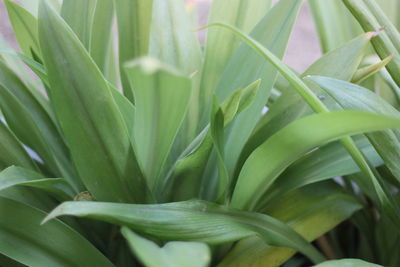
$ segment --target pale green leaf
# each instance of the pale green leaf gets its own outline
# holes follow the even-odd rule
[[[342,259],[340,260],[333,260],[324,262],[317,265],[314,266],[316,267],[382,267],[382,265],[375,264],[360,260],[361,259]]]
[[[119,56],[120,72],[124,95],[132,102],[134,101],[133,92],[125,72],[123,69],[124,64],[133,59],[147,54],[149,50],[149,42],[152,14],[153,0],[114,0],[114,5],[116,10],[116,14],[118,26],[119,46]]]
[[[153,58],[144,58],[127,64],[125,68],[129,80],[134,91],[134,96],[136,100],[135,121],[134,133],[138,156],[144,172],[148,179],[150,188],[154,188],[158,186],[160,176],[174,140],[184,118],[189,102],[191,91],[191,83],[189,79]]]
[[[121,231],[123,236],[126,238],[132,250],[147,267],[157,267],[161,266],[166,267],[185,267],[189,266],[194,267],[207,267],[211,259],[210,256],[210,251],[206,244],[194,242],[181,242],[177,241],[173,242],[167,242],[161,249],[157,244],[138,235],[124,226]]]

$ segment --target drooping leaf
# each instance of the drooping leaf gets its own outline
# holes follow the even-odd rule
[[[266,215],[235,210],[208,202],[197,200],[150,205],[91,202],[64,202],[49,214],[44,221],[47,221],[59,216],[66,215],[99,219],[116,224],[126,226],[138,232],[165,240],[196,241],[211,244],[219,244],[240,239],[252,235],[257,235],[267,243],[276,246],[284,246],[293,248],[305,254],[315,262],[321,261],[321,256],[315,249],[293,230],[281,222]]]
[[[114,5],[116,10],[116,14],[118,26],[119,46],[119,56],[120,72],[124,95],[132,102],[134,101],[133,92],[125,72],[123,69],[124,64],[133,59],[147,54],[149,50],[149,41],[152,13],[153,0],[115,0]]]
[[[156,60],[151,58],[143,58],[128,64],[125,68],[130,82],[134,92],[134,96],[136,100],[135,123],[134,133],[138,156],[145,174],[148,179],[150,188],[154,188],[159,186],[159,177],[164,167],[165,162],[172,146],[173,142],[185,116],[186,111],[188,106],[191,92],[191,84],[190,80],[178,72]]]
[[[82,44],[58,14],[42,1],[39,13],[39,36],[43,57],[49,80],[50,88],[50,99],[71,152],[72,159],[84,184],[96,199],[105,200],[136,202],[142,202],[146,193],[146,186],[137,161],[126,126],[115,102],[108,84]]]
[[[138,235],[126,227],[123,227],[121,231],[123,235],[127,240],[132,250],[147,267],[157,267],[161,266],[170,267],[184,267],[188,266],[199,267],[207,267],[210,261],[210,251],[206,244],[194,242],[180,242],[178,241],[166,243],[161,249],[157,244]]]
[[[285,127],[272,136],[268,139],[252,153],[246,161],[240,173],[233,195],[231,205],[236,208],[245,209],[252,209],[257,203],[264,192],[268,189],[278,176],[285,170],[287,166],[306,153],[319,146],[336,139],[361,133],[382,130],[389,128],[400,127],[400,120],[394,117],[385,116],[372,113],[353,111],[336,111],[312,115],[294,122]],[[264,164],[268,161],[268,165]]]
[[[306,239],[310,242],[320,236],[351,216],[355,211],[359,210],[361,206],[354,197],[344,193],[340,187],[332,182],[322,183],[311,185],[284,195],[275,201],[269,203],[262,208],[268,214],[285,222],[292,227]],[[291,249],[272,247],[264,243],[257,237],[249,237],[238,242],[234,248],[227,255],[220,264],[221,266],[230,266],[234,265],[245,266],[268,266],[272,267],[281,265],[296,252]]]
[[[26,265],[31,266],[113,266],[109,260],[96,249],[93,245],[67,225],[58,220],[52,221],[45,225],[40,225],[41,220],[46,216],[46,213],[30,206],[6,198],[0,197],[0,208],[2,216],[0,216],[0,236],[2,241],[0,243],[0,252],[8,257]]]

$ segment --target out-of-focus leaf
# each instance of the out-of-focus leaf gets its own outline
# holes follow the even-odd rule
[[[354,83],[358,83],[358,84],[362,82],[381,70],[383,68],[392,60],[393,56],[392,54],[384,59],[376,63],[360,69],[353,75],[351,82]]]
[[[211,107],[212,99],[216,85],[235,50],[240,44],[239,40],[232,35],[220,29],[208,29],[205,48],[205,61],[203,66],[200,96],[202,103]],[[234,0],[228,1],[220,0],[212,1],[212,5],[208,23],[219,22],[223,22],[237,27],[241,29],[246,33],[250,32],[253,28],[267,12],[270,8],[272,0],[255,0],[251,1],[243,0]],[[242,87],[261,77],[252,77],[248,81],[234,87],[232,90]],[[265,36],[270,35],[269,31],[272,31],[272,27],[266,23]],[[203,117],[206,121],[209,117],[208,113]],[[276,23],[274,27],[278,27]]]
[[[240,173],[233,195],[231,205],[236,208],[245,209],[253,209],[262,195],[271,185],[275,180],[286,168],[290,164],[300,157],[314,148],[334,140],[345,136],[349,136],[365,132],[377,131],[391,128],[400,127],[400,121],[398,118],[363,112],[355,111],[336,111],[312,115],[302,119],[293,122],[272,136],[268,139],[252,153],[246,161]],[[264,164],[268,161],[268,165]]]
[[[48,73],[50,88],[50,98],[71,152],[72,159],[83,182],[93,196],[99,200],[107,200],[127,202],[144,202],[146,191],[146,185],[138,164],[124,120],[116,105],[107,82],[83,46],[61,17],[44,2],[41,2],[39,13],[39,37],[45,66]]]
[[[93,59],[106,78],[111,82],[115,82],[112,76],[115,71],[115,62],[113,62],[114,57],[113,56],[113,36],[111,32],[112,23],[114,8],[112,0],[96,0],[96,6],[94,10],[92,28],[91,26],[90,47],[90,54]]]
[[[127,77],[123,67],[125,63],[133,59],[147,54],[149,50],[149,40],[152,14],[153,0],[114,0],[114,5],[116,10],[118,26],[119,46],[119,56],[120,72],[124,95],[132,102],[134,102],[134,94]]]
[[[6,0],[5,3],[8,13],[15,35],[20,47],[24,54],[33,58],[32,51],[40,56],[40,50],[38,41],[37,24],[37,19],[26,10],[14,2],[10,0]]]
[[[382,265],[375,264],[364,261],[357,259],[342,259],[340,260],[334,260],[326,261],[317,265],[314,266],[316,267],[382,267]]]
[[[258,79],[261,79],[260,89],[258,91],[255,100],[247,110],[241,113],[232,125],[227,135],[225,145],[225,162],[229,173],[231,176],[241,151],[245,143],[261,115],[262,110],[269,97],[276,75],[276,69],[245,44],[242,44],[235,52],[229,61],[215,89],[215,93],[221,103],[237,88],[241,88]],[[278,2],[262,19],[254,28],[251,32],[250,35],[268,48],[279,57],[283,56],[292,28],[302,1],[284,0]]]
[[[346,9],[346,8],[341,1],[331,0],[310,0],[309,3],[315,23],[321,44],[322,50],[325,53],[334,49],[340,46],[360,33],[361,30],[356,21]]]
[[[68,226],[58,220],[52,221],[45,225],[40,225],[41,221],[47,214],[37,209],[6,198],[0,197],[0,209],[2,216],[0,216],[0,236],[2,241],[0,243],[0,252],[10,258],[29,266],[113,266],[106,257],[99,252],[93,245]]]
[[[81,181],[77,178],[73,167],[68,156],[69,153],[62,137],[50,116],[41,104],[37,100],[32,93],[15,74],[0,61],[0,107],[9,126],[22,142],[36,151],[55,176],[66,178],[71,184],[77,192],[83,188]]]
[[[383,59],[393,54],[393,58],[387,65],[387,69],[398,86],[400,86],[400,75],[397,74],[400,72],[400,52],[390,38],[388,33],[382,30],[376,37],[372,39],[372,43],[378,55]],[[384,19],[386,25],[381,24],[382,20],[374,16],[374,12],[368,7],[364,1],[352,0],[344,0],[344,2],[348,9],[349,9],[365,31],[375,31],[381,29],[381,27],[388,27],[392,28],[391,24],[388,19]]]
[[[191,83],[189,79],[153,58],[143,58],[126,65],[127,78],[128,78],[134,91],[134,96],[136,100],[135,123],[134,131],[138,157],[148,180],[150,188],[154,188],[160,185],[159,177],[163,170],[165,162],[172,146],[173,142],[185,116],[189,102],[191,91]]]
[[[74,197],[75,193],[65,179],[59,178],[45,178],[40,174],[30,170],[19,167],[12,166],[0,172],[0,191],[10,187],[18,185],[38,188],[48,192],[54,195],[61,200],[69,200]]]
[[[161,249],[157,244],[138,235],[124,226],[121,231],[123,235],[127,240],[132,250],[147,267],[157,267],[161,266],[170,267],[185,267],[189,266],[198,267],[207,267],[211,259],[209,248],[205,244],[194,242],[180,242],[178,241],[166,243]]]
[[[149,54],[163,62],[173,66],[187,76],[191,75],[192,85],[192,91],[187,113],[186,117],[183,123],[177,139],[174,144],[174,155],[171,155],[170,160],[174,161],[184,149],[193,139],[198,133],[198,125],[202,104],[200,100],[200,93],[199,88],[200,84],[202,61],[202,53],[197,36],[193,29],[192,21],[185,8],[185,2],[182,0],[154,0],[151,29]]]
[[[91,39],[93,21],[95,10],[97,0],[87,0],[83,1],[79,0],[64,0],[61,7],[61,15],[63,19],[67,22],[70,27],[75,33],[85,47],[89,51]],[[108,30],[103,28],[102,32],[104,35],[104,31]]]
[[[275,201],[269,203],[268,206],[264,206],[263,209],[268,214],[285,222],[309,241],[311,241],[320,236],[351,216],[356,211],[362,207],[356,199],[349,195],[344,193],[340,187],[332,182],[322,183],[311,185],[284,195]],[[279,266],[294,254],[294,250],[286,248],[280,248],[268,246],[257,237],[249,237],[239,242],[222,261],[221,266]]]
[[[398,30],[385,13],[380,6],[376,1],[377,0],[364,0],[365,5],[366,5],[378,22],[385,30],[385,32],[398,52],[400,51],[400,34]]]
[[[94,218],[129,227],[138,232],[166,240],[196,241],[212,244],[219,244],[240,239],[248,236],[257,235],[265,242],[271,245],[278,246],[290,247],[299,251],[311,258],[315,263],[322,260],[320,253],[288,226],[273,218],[263,214],[246,212],[234,210],[224,206],[220,206],[213,203],[197,200],[152,205],[107,203],[97,202],[65,202],[52,211],[46,218],[45,222],[62,215],[70,215],[89,218]]]

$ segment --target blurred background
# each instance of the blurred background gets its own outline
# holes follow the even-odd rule
[[[285,58],[285,62],[297,71],[302,72],[314,61],[321,56],[321,51],[316,31],[307,1],[305,1],[302,8],[295,26],[290,40]],[[14,48],[19,48],[17,46],[3,1],[0,1],[0,32]],[[199,25],[205,25],[207,20],[208,13],[211,0],[185,0],[189,9],[197,8],[198,12],[198,17]]]

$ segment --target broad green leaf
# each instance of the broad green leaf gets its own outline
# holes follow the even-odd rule
[[[360,33],[361,30],[357,23],[348,11],[341,1],[331,0],[310,0],[309,3],[315,23],[323,52],[326,53],[340,46]]]
[[[382,265],[375,264],[360,260],[361,259],[342,259],[340,260],[334,260],[326,261],[317,265],[314,266],[316,267],[382,267]]]
[[[0,61],[0,104],[1,110],[9,126],[22,142],[36,151],[55,176],[66,178],[71,184],[77,192],[83,188],[81,181],[77,178],[73,167],[68,156],[69,152],[60,133],[47,112],[30,91],[17,76]]]
[[[153,0],[114,0],[114,4],[116,12],[118,26],[119,46],[119,56],[120,72],[124,95],[132,102],[134,102],[134,94],[124,70],[123,69],[124,64],[133,59],[147,54],[149,50],[149,42],[152,14]]]
[[[115,62],[111,61],[115,58],[112,57],[114,51],[113,40],[114,38],[111,30],[114,11],[113,0],[96,0],[96,5],[94,10],[92,28],[91,26],[90,54],[93,59],[106,78],[112,82],[113,82],[112,77],[114,71],[115,73]]]
[[[175,159],[193,139],[198,133],[198,125],[202,104],[200,100],[200,84],[202,61],[202,54],[199,42],[196,34],[193,30],[192,21],[185,8],[185,4],[183,0],[154,0],[151,29],[149,52],[150,56],[157,58],[161,61],[170,65],[181,71],[184,75],[191,76],[192,82],[192,91],[187,113],[186,117],[174,145],[174,155],[171,155],[171,161],[177,160]]]
[[[387,103],[380,97],[369,90],[354,84],[325,77],[312,76],[307,78],[315,83],[330,94],[344,109],[363,110],[395,117],[400,118],[400,112]],[[368,135],[368,137],[379,154],[383,159],[388,167],[399,182],[400,180],[400,167],[398,163],[400,159],[400,130],[386,130],[385,132],[373,133]]]
[[[239,40],[232,35],[220,29],[209,29],[207,33],[205,48],[205,61],[203,66],[200,95],[203,105],[211,105],[215,87],[235,50],[240,44]],[[254,0],[250,1],[244,0],[233,0],[229,1],[221,0],[217,0],[212,2],[208,23],[219,22],[223,22],[237,27],[248,33],[252,30],[255,25],[261,20],[270,8],[272,0]],[[268,31],[272,31],[271,26],[265,26],[269,28],[265,30],[265,35],[269,35]],[[233,87],[232,89],[243,87],[246,83]],[[260,77],[256,77],[247,82],[247,84],[255,80]],[[205,120],[209,119],[209,114],[204,115]]]
[[[34,162],[29,156],[25,149],[22,146],[22,145],[16,137],[1,120],[0,123],[0,151],[3,151],[0,154],[0,168],[2,169],[12,165],[15,165],[35,170],[39,170],[37,166]]]
[[[40,51],[38,39],[37,26],[37,19],[26,10],[14,2],[10,0],[5,0],[5,4],[7,9],[11,24],[12,24],[15,35],[20,47],[24,54],[32,58],[33,58],[32,50],[40,57]]]
[[[253,209],[263,194],[283,171],[292,163],[304,154],[321,145],[340,138],[366,132],[378,131],[390,128],[400,127],[400,119],[392,117],[370,113],[355,111],[337,111],[333,112],[327,112],[306,117],[293,122],[276,133],[269,138],[252,153],[246,161],[240,173],[234,192],[231,203],[232,207],[243,209]],[[264,164],[268,161],[268,165]]]
[[[400,52],[390,38],[388,33],[382,30],[372,41],[375,50],[382,60],[383,59],[393,54],[394,56],[392,60],[387,64],[387,69],[398,86],[400,86],[400,75],[397,74],[400,72]],[[384,21],[390,24],[382,25],[380,19],[374,16],[374,11],[369,8],[365,1],[351,0],[344,0],[344,2],[347,7],[358,21],[362,27],[366,31],[375,31],[381,29],[382,26],[391,28],[390,23],[385,18]]]
[[[340,143],[341,142],[333,142],[329,144],[321,147],[306,155],[285,170],[277,179],[266,193],[264,194],[262,202],[257,206],[261,207],[264,206],[266,202],[273,198],[278,197],[284,193],[299,187],[309,184],[339,176],[349,175],[360,171],[358,166]],[[382,165],[383,161],[372,146],[365,137],[360,136],[355,138],[355,142],[357,146],[362,152],[371,164],[372,166],[376,167]]]
[[[242,44],[235,52],[229,61],[216,87],[215,93],[221,103],[232,93],[234,89],[243,87],[257,79],[261,79],[260,89],[258,91],[255,100],[249,108],[240,114],[231,127],[226,139],[225,146],[226,163],[229,174],[232,174],[236,163],[242,149],[260,117],[261,112],[267,101],[276,76],[276,69],[245,44]],[[271,9],[254,28],[251,32],[250,35],[268,48],[279,57],[283,57],[284,52],[294,23],[302,1],[294,0],[283,0]]]
[[[146,192],[145,182],[142,175],[122,116],[117,107],[107,82],[81,43],[60,16],[42,1],[39,13],[39,36],[43,57],[49,80],[50,88],[50,99],[71,152],[72,159],[83,182],[95,199],[102,200],[110,200],[120,202],[143,202]]]
[[[354,74],[351,81],[353,83],[357,83],[359,84],[373,75],[378,72],[383,68],[390,62],[393,57],[393,55],[391,55],[376,63],[365,67],[360,69],[355,73]]]
[[[325,182],[308,186],[299,190],[294,191],[284,195],[276,201],[270,202],[268,206],[262,208],[270,215],[285,222],[310,242],[320,236],[351,216],[355,211],[359,210],[361,206],[354,197],[344,193],[339,186],[331,182]],[[267,245],[258,238],[253,236],[239,241],[235,247],[230,251],[220,264],[221,267],[226,266],[279,266],[282,264],[296,252],[291,249],[272,247]]]
[[[191,91],[191,83],[189,79],[153,58],[144,58],[127,64],[125,68],[127,75],[133,89],[136,102],[135,119],[135,127],[134,131],[137,154],[149,183],[150,188],[154,188],[158,186],[160,176],[174,140],[184,118],[189,102]]]
[[[257,235],[270,245],[290,247],[299,251],[306,255],[315,262],[321,261],[321,255],[298,234],[286,225],[275,219],[263,214],[246,212],[234,210],[224,206],[220,206],[213,203],[197,200],[178,202],[163,204],[125,204],[94,202],[65,202],[52,211],[46,218],[44,222],[63,215],[71,215],[80,217],[93,218],[120,225],[126,226],[140,233],[159,238],[163,240],[196,241],[211,244],[219,244],[238,240],[248,236]]]
[[[39,174],[33,171],[19,167],[12,166],[0,172],[0,191],[10,187],[18,185],[38,188],[48,192],[54,195],[60,200],[69,200],[74,197],[75,193],[65,179],[59,178],[46,178]]]
[[[95,10],[97,0],[87,0],[83,1],[79,0],[64,0],[61,7],[61,15],[65,22],[67,22],[70,27],[88,51],[91,46],[91,38],[93,21]],[[103,34],[108,29],[103,29]]]
[[[121,231],[123,236],[126,238],[132,250],[147,267],[157,267],[161,266],[170,267],[185,267],[189,266],[198,267],[207,267],[211,259],[210,256],[210,251],[206,244],[194,242],[167,242],[161,249],[157,244],[138,235],[124,226]]]
[[[2,216],[0,218],[0,237],[2,241],[0,244],[0,252],[10,258],[29,266],[113,266],[109,260],[103,255],[90,243],[67,225],[58,220],[52,221],[45,225],[40,225],[41,221],[47,214],[37,209],[15,201],[6,198],[0,197],[0,208]]]

